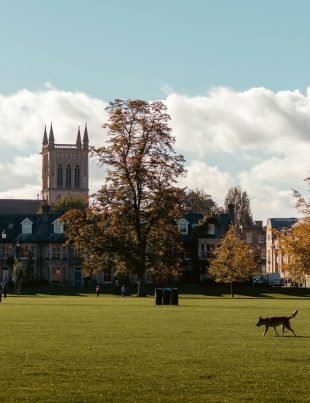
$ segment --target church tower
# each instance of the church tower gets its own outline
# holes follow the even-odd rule
[[[88,197],[88,176],[89,178],[88,165],[89,141],[88,136],[87,125],[85,124],[83,143],[81,140],[80,128],[78,128],[77,138],[75,144],[55,144],[53,128],[51,123],[48,137],[46,127],[44,131],[42,147],[42,200],[54,201],[61,196],[78,195]]]

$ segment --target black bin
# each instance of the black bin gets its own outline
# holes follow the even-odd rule
[[[172,288],[171,291],[171,305],[178,305],[178,289],[176,288]]]
[[[158,305],[162,305],[163,301],[163,289],[161,288],[156,288],[155,291],[155,304]]]
[[[164,288],[163,291],[163,305],[170,305],[171,303],[171,289],[169,288]]]

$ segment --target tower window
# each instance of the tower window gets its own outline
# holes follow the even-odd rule
[[[62,187],[63,185],[63,173],[62,166],[61,163],[58,167],[57,174],[57,185],[58,187]]]
[[[80,186],[80,169],[78,165],[76,165],[75,170],[75,188],[79,188]]]
[[[66,186],[67,188],[71,188],[71,167],[69,164],[66,169]]]

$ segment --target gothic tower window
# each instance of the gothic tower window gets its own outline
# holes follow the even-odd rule
[[[69,164],[66,169],[66,186],[67,188],[71,188],[71,167]]]
[[[80,169],[78,165],[76,165],[75,170],[75,188],[79,188],[80,186]]]
[[[58,187],[62,187],[63,185],[63,173],[62,166],[61,163],[58,167],[57,174],[57,185]]]

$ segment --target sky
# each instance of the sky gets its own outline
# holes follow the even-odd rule
[[[143,99],[148,101],[161,100],[167,105],[177,151],[185,156],[188,175],[180,181],[179,185],[203,190],[222,206],[229,187],[239,186],[249,194],[254,219],[266,221],[268,217],[297,217],[292,189],[298,189],[308,197],[305,180],[310,170],[310,55],[308,48],[310,37],[309,13],[310,2],[301,0],[233,0],[158,0],[154,2],[143,0],[0,0],[0,198],[36,198],[41,189],[41,150],[44,127],[52,122],[56,143],[75,143],[78,127],[87,123],[91,145],[102,145],[105,140],[105,133],[101,126],[107,119],[105,108],[109,101],[116,99]],[[98,191],[104,180],[104,170],[90,160],[90,192]]]

